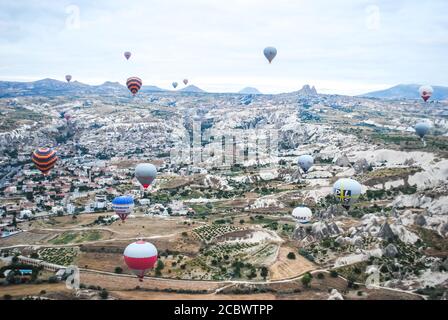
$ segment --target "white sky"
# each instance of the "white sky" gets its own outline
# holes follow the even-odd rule
[[[353,0],[323,1],[287,0],[159,0],[95,0],[68,1],[62,0],[18,1],[0,0],[0,80],[30,81],[49,77],[62,80],[66,74],[72,74],[74,80],[96,85],[109,80],[124,83],[127,76],[140,76],[145,84],[168,88],[173,81],[181,82],[184,77],[190,79],[190,83],[210,92],[238,91],[246,86],[254,86],[264,93],[288,92],[300,89],[303,84],[315,85],[320,93],[359,94],[403,83],[426,83],[434,85],[448,85],[448,0],[421,1],[413,0],[375,1]],[[263,50],[267,46],[276,46],[279,54],[270,66],[264,57]],[[130,61],[124,60],[123,53],[126,49],[134,53]]]

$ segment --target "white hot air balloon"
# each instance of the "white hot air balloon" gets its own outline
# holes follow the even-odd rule
[[[430,99],[434,91],[432,87],[428,85],[424,85],[419,88],[419,93],[422,99],[426,102]]]
[[[313,166],[314,162],[314,158],[310,155],[303,155],[298,158],[298,164],[302,170],[306,173],[307,173],[309,169]]]
[[[339,201],[342,205],[342,206],[348,210],[352,204],[356,202],[361,194],[361,184],[355,180],[347,178],[344,178],[337,180],[333,187],[333,192],[335,196]]]
[[[147,270],[152,269],[157,261],[158,253],[156,248],[153,244],[140,240],[127,246],[124,252],[124,260],[129,269],[133,271],[138,277],[139,281],[143,281],[143,277]]]
[[[300,206],[293,210],[292,215],[295,220],[302,224],[306,224],[310,222],[312,218],[312,211],[308,207]]]
[[[141,183],[144,189],[147,189],[153,182],[157,175],[157,171],[156,167],[152,164],[147,163],[138,164],[135,170],[135,176],[137,180]]]
[[[276,56],[277,54],[277,49],[273,47],[266,47],[264,50],[264,54],[267,60],[268,60],[270,64]]]

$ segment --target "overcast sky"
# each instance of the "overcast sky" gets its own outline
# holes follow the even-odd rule
[[[448,85],[448,0],[419,1],[415,0],[373,1],[353,0],[324,1],[278,0],[102,0],[67,1],[63,0],[18,1],[0,0],[0,80],[30,81],[49,77],[62,80],[66,74],[72,74],[74,80],[96,85],[108,80],[124,83],[128,76],[140,76],[145,84],[168,88],[173,81],[181,82],[183,78],[189,78],[191,83],[211,92],[237,91],[246,86],[253,86],[265,93],[287,92],[299,89],[304,84],[314,85],[322,93],[358,94],[391,86],[400,83],[417,83],[439,85]],[[264,59],[263,50],[267,46],[276,46],[278,55],[271,65]],[[127,50],[133,53],[131,60],[126,61],[122,53]]]

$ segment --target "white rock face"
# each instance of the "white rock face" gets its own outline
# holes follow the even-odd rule
[[[340,293],[335,289],[333,289],[330,294],[330,295],[327,300],[344,300],[344,299],[341,293]]]

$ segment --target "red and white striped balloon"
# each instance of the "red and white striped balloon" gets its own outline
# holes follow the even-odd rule
[[[158,252],[156,248],[153,244],[143,241],[142,239],[127,246],[124,252],[124,260],[129,269],[133,271],[138,277],[141,282],[147,270],[152,269],[157,261]]]

